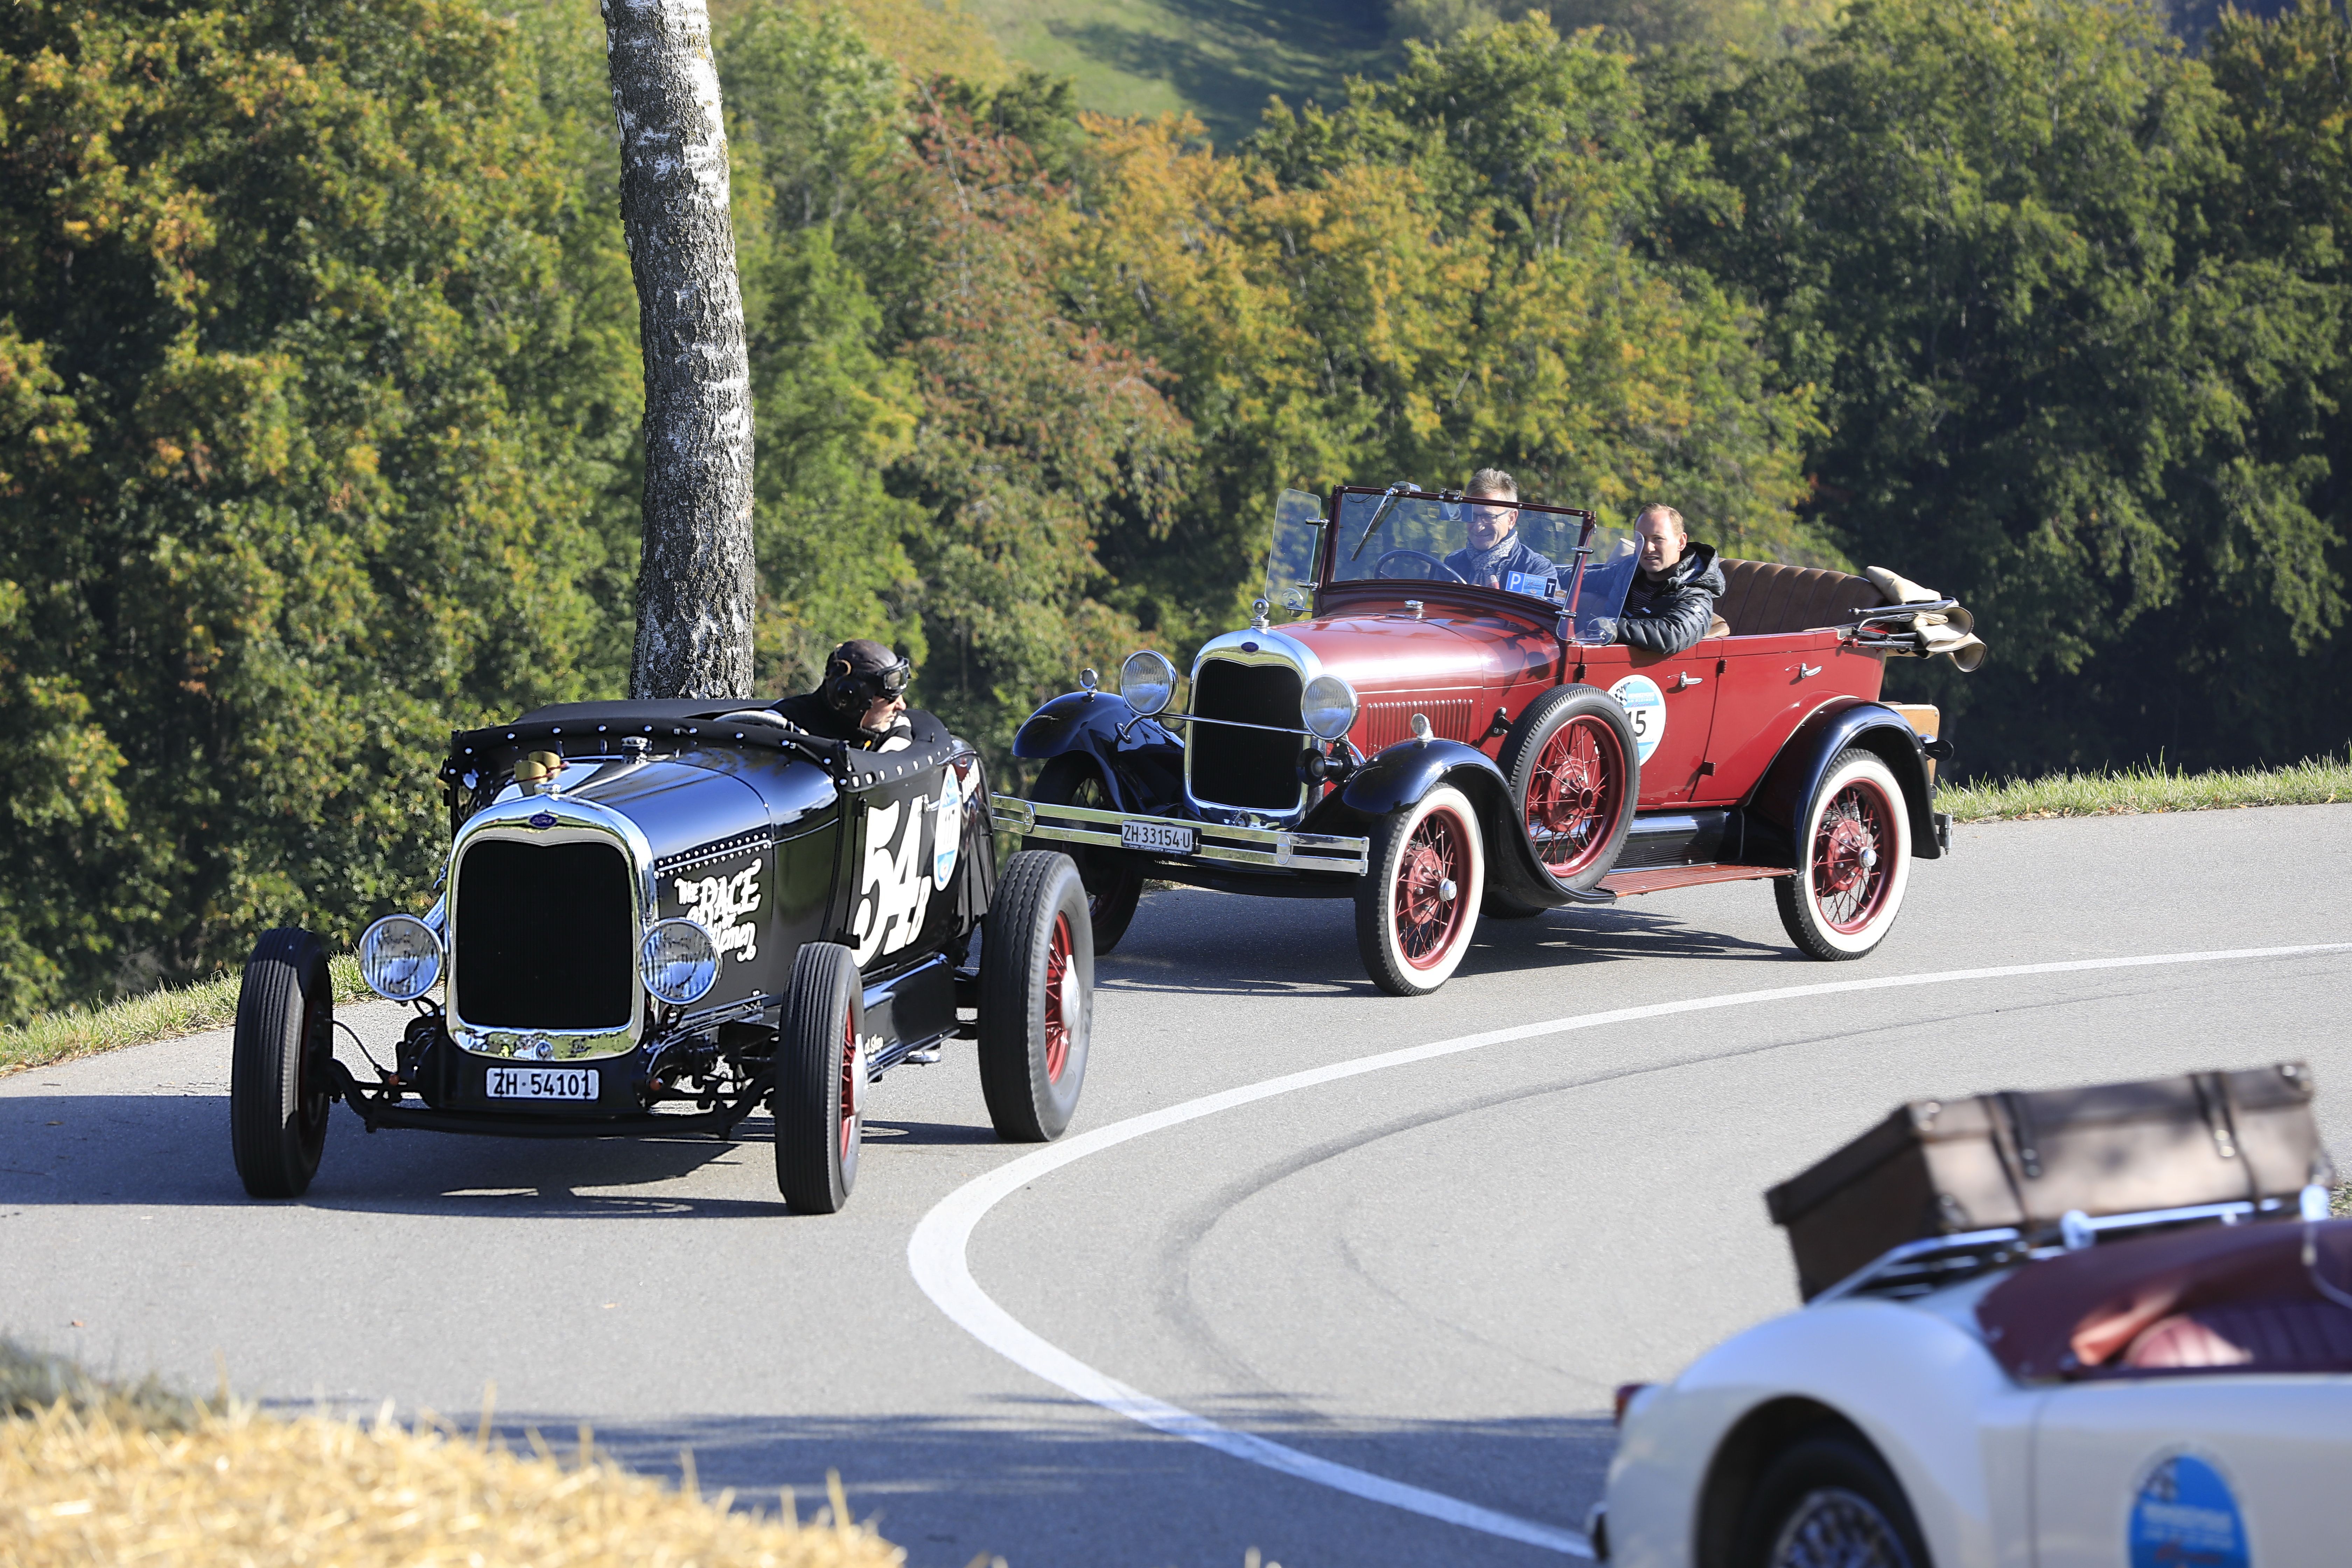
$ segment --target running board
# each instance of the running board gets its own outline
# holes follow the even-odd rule
[[[1601,888],[1624,897],[1693,886],[1790,876],[1790,868],[1761,866],[1717,864],[1636,869],[1613,873],[1601,879]]]

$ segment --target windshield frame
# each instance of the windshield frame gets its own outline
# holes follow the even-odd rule
[[[1341,552],[1352,545],[1340,537],[1343,498],[1353,495],[1404,500],[1459,502],[1473,499],[1457,490],[1427,490],[1405,482],[1388,487],[1349,485],[1336,487],[1324,500],[1325,524],[1317,552],[1316,583],[1318,610],[1334,597],[1359,604],[1368,600],[1401,604],[1409,599],[1457,603],[1482,610],[1500,609],[1526,621],[1572,628],[1586,567],[1592,552],[1597,514],[1589,510],[1549,505],[1516,498],[1508,503],[1519,510],[1576,521],[1576,542],[1570,550],[1574,570],[1566,560],[1555,563],[1568,585],[1565,605],[1504,590],[1437,580],[1335,578]]]

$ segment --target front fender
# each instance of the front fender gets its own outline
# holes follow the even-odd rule
[[[1037,710],[1017,731],[1012,750],[1016,757],[1041,761],[1076,752],[1097,762],[1117,809],[1146,815],[1162,814],[1182,799],[1182,743],[1155,719],[1139,715],[1122,697],[1113,693],[1079,691],[1055,698]]]
[[[1795,864],[1795,828],[1837,755],[1851,745],[1871,750],[1885,762],[1903,789],[1910,820],[1913,855],[1919,859],[1939,858],[1942,851],[1936,836],[1927,755],[1918,735],[1900,715],[1878,702],[1849,700],[1826,703],[1800,723],[1747,803],[1751,820],[1783,835],[1790,864]]]

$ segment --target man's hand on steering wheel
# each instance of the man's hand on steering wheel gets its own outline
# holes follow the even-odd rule
[[[1372,572],[1373,578],[1387,578],[1391,575],[1386,569],[1390,563],[1402,557],[1421,561],[1443,574],[1444,578],[1467,585],[1467,581],[1435,556],[1422,551],[1405,548],[1396,548],[1388,551],[1376,560]]]

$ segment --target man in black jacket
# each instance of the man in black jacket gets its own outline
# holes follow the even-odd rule
[[[1647,652],[1675,654],[1688,649],[1705,637],[1712,621],[1714,602],[1727,587],[1713,547],[1689,542],[1681,513],[1668,506],[1654,505],[1643,509],[1634,522],[1640,544],[1640,562],[1616,629],[1615,641]]]
[[[838,646],[827,658],[824,676],[817,690],[782,699],[772,709],[793,726],[811,734],[878,751],[898,749],[911,742],[904,694],[911,674],[911,662],[871,639],[853,639]]]

